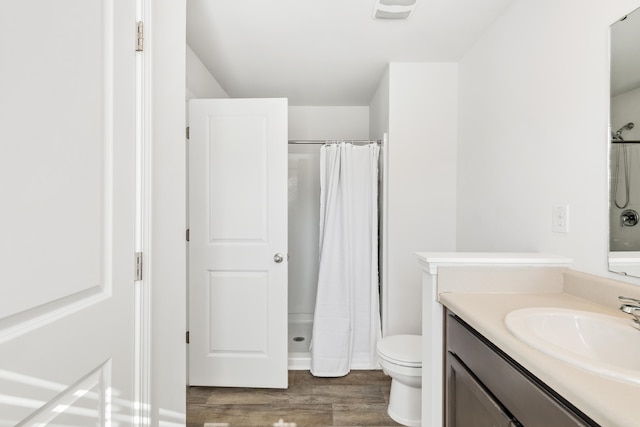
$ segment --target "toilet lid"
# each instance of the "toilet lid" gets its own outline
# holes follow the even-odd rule
[[[420,367],[422,364],[422,337],[419,335],[392,335],[384,338],[378,341],[377,348],[379,355],[385,359],[403,366],[411,366]]]

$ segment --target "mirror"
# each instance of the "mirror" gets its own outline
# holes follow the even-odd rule
[[[611,26],[611,79],[610,122],[609,195],[609,270],[615,272],[640,278],[640,9],[636,9]]]

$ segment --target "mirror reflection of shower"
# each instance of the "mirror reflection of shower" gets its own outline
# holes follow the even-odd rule
[[[616,131],[613,135],[612,133],[612,139],[615,141],[624,141],[623,137],[622,136],[622,132],[625,130],[629,130],[633,129],[635,125],[634,124],[633,122],[629,122]]]
[[[629,210],[640,211],[640,61],[631,60],[639,57],[640,41],[640,9],[629,12],[610,27],[610,96],[608,121],[611,125],[609,136],[609,180],[610,200],[608,224],[609,234],[609,246],[608,263],[611,271],[635,277],[640,277],[640,221],[634,227],[635,217]],[[620,193],[614,193],[616,181],[620,182],[617,189]]]
[[[616,207],[620,209],[623,209],[627,207],[629,203],[630,188],[629,169],[629,160],[628,145],[623,143],[621,148],[618,151],[615,157],[614,166],[614,171],[613,171],[615,178],[613,181],[613,201]],[[620,159],[621,155],[623,159],[622,171],[624,179],[624,190],[625,196],[624,203],[621,203],[618,199],[618,185],[620,174]],[[612,134],[612,141],[625,141],[621,133],[625,130],[631,130],[635,126],[633,122],[629,122]]]

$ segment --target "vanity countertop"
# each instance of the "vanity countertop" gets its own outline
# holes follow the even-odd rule
[[[518,339],[507,330],[504,323],[504,318],[510,311],[522,308],[537,307],[553,307],[597,312],[627,318],[628,316],[620,312],[564,292],[540,293],[467,293],[445,292],[439,294],[440,302],[546,384],[603,427],[630,427],[640,425],[640,416],[638,411],[640,406],[640,386],[607,378],[570,365],[543,353],[529,346]],[[619,350],[624,352],[624,342]]]

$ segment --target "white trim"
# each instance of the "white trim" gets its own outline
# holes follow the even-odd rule
[[[36,405],[37,410],[19,423],[16,426],[46,426],[62,415],[80,415],[87,418],[87,423],[93,422],[104,426],[111,426],[111,422],[113,398],[111,394],[111,380],[112,375],[111,358],[100,365],[74,383],[65,388],[62,384],[55,384],[56,388],[64,388],[58,395],[49,400],[43,405],[41,401],[25,399],[18,402],[21,406],[31,406]],[[74,405],[77,401],[88,396],[95,408],[88,409],[82,405]]]
[[[143,367],[149,379],[149,394],[146,399],[150,404],[150,425],[182,425],[186,424],[185,328],[186,292],[185,277],[186,265],[185,238],[185,148],[184,143],[185,103],[186,2],[180,1],[144,0],[146,7],[144,56],[148,65],[146,86],[149,105],[146,115],[148,119],[147,184],[145,214],[147,218],[144,254],[144,282],[149,285],[150,319],[148,347],[150,363]]]
[[[136,222],[135,251],[143,253],[142,280],[135,282],[135,344],[134,367],[134,395],[133,422],[135,426],[150,426],[151,418],[151,300],[150,290],[151,268],[151,246],[150,241],[151,207],[151,148],[150,139],[151,117],[150,75],[151,65],[149,52],[151,25],[150,1],[145,0],[136,0],[136,21],[144,23],[145,51],[136,52]]]
[[[82,310],[87,309],[91,306],[107,299],[110,297],[110,293],[102,287],[98,285],[79,292],[25,311],[0,319],[0,344],[4,343],[17,337],[45,326],[65,317]]]
[[[388,268],[388,249],[389,193],[389,150],[388,146],[389,142],[388,133],[384,133],[381,146],[382,162],[382,192],[380,232],[381,234],[381,249],[380,253],[381,257],[380,261],[381,271],[380,277],[381,297],[381,328],[383,337],[387,335],[389,321],[388,320],[389,293]]]
[[[569,258],[551,254],[533,253],[476,253],[454,252],[417,252],[416,255],[422,268],[430,274],[437,274],[438,268],[448,266],[502,266],[521,267],[525,266],[546,267],[571,267],[573,261]]]

